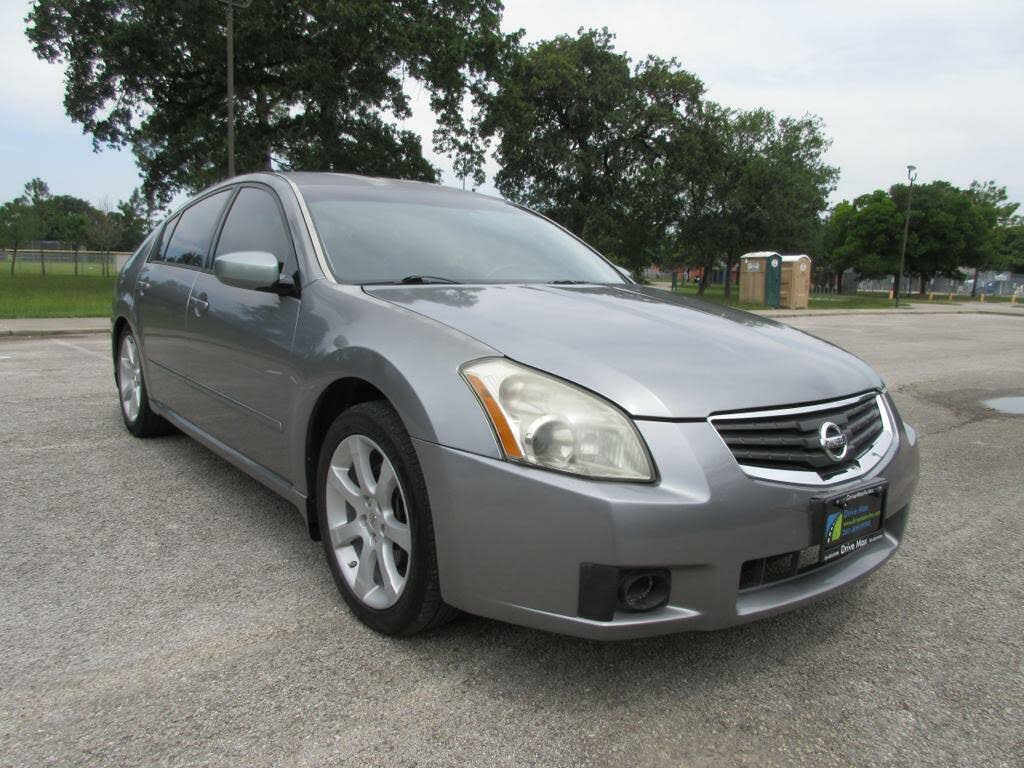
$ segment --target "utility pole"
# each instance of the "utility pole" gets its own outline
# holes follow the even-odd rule
[[[909,183],[908,196],[904,230],[901,251],[900,266],[894,293],[895,302],[895,306],[899,307],[899,300],[901,285],[903,280],[905,261],[905,255],[909,231],[909,226],[913,184],[917,177],[917,170],[915,165],[907,165]]]
[[[226,46],[227,68],[227,144],[228,178],[233,177],[235,173],[235,160],[234,145],[235,141],[234,110],[234,44],[233,40],[234,8],[246,9],[251,4],[251,0],[218,0],[226,6]]]

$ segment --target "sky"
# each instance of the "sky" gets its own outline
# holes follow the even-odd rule
[[[963,187],[975,179],[993,179],[1008,188],[1011,199],[1024,202],[1024,4],[1021,0],[964,2],[901,0],[723,0],[699,2],[639,0],[506,0],[504,29],[525,29],[527,43],[586,28],[608,27],[617,37],[617,48],[637,60],[649,54],[674,58],[704,81],[708,98],[734,108],[766,107],[780,116],[820,115],[833,142],[826,159],[842,171],[832,203],[905,180],[907,164],[917,165],[920,183],[942,178]],[[37,60],[24,36],[22,21],[30,5],[22,0],[0,0],[0,167],[0,202],[18,195],[27,180],[37,175],[48,182],[53,192],[81,196],[96,205],[114,205],[140,183],[130,150],[93,152],[92,141],[63,112],[63,67]],[[415,115],[404,124],[424,136],[426,155],[443,171],[444,183],[456,184],[450,161],[429,151],[432,117],[422,94],[414,100]]]

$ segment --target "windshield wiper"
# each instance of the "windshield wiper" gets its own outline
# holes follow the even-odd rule
[[[398,281],[401,284],[425,284],[432,283],[455,284],[460,284],[458,280],[453,280],[448,278],[428,275],[409,275]]]
[[[368,286],[406,285],[427,284],[452,284],[459,285],[463,284],[459,281],[437,276],[425,275],[410,275],[398,280],[386,280],[363,282],[359,285]]]
[[[589,284],[591,281],[577,280],[554,280],[547,283],[553,285],[572,285]]]

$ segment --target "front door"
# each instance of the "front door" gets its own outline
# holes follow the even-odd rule
[[[192,392],[187,382],[191,358],[190,344],[187,335],[187,309],[193,286],[205,263],[214,228],[230,195],[230,189],[203,198],[190,206],[164,226],[161,244],[140,271],[135,288],[135,296],[138,309],[138,330],[143,348],[144,372],[150,398],[189,419]]]
[[[273,291],[244,289],[222,284],[211,272],[204,272],[196,279],[186,321],[191,347],[190,371],[200,393],[194,420],[200,428],[287,481],[294,482],[289,464],[288,437],[297,376],[291,360],[291,346],[300,306],[299,298]],[[276,192],[260,185],[245,185],[240,188],[228,211],[213,256],[240,251],[264,251],[276,255],[283,273],[293,277],[298,286],[295,251]]]
[[[173,408],[187,398],[188,391],[185,374],[189,357],[185,335],[187,301],[197,272],[165,265],[157,261],[146,263],[140,271],[135,288],[135,298],[139,311],[139,336],[144,349],[144,374],[149,398]]]

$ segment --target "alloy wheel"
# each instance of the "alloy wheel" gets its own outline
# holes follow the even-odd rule
[[[395,604],[404,590],[409,572],[412,546],[405,496],[393,464],[375,442],[364,435],[355,434],[345,438],[333,452],[326,480],[326,513],[332,550],[340,571],[353,594],[364,604],[374,609],[386,609]]]
[[[125,334],[122,339],[119,357],[118,379],[121,404],[126,419],[130,422],[135,422],[139,415],[142,393],[142,377],[139,353],[135,340],[131,334]]]

